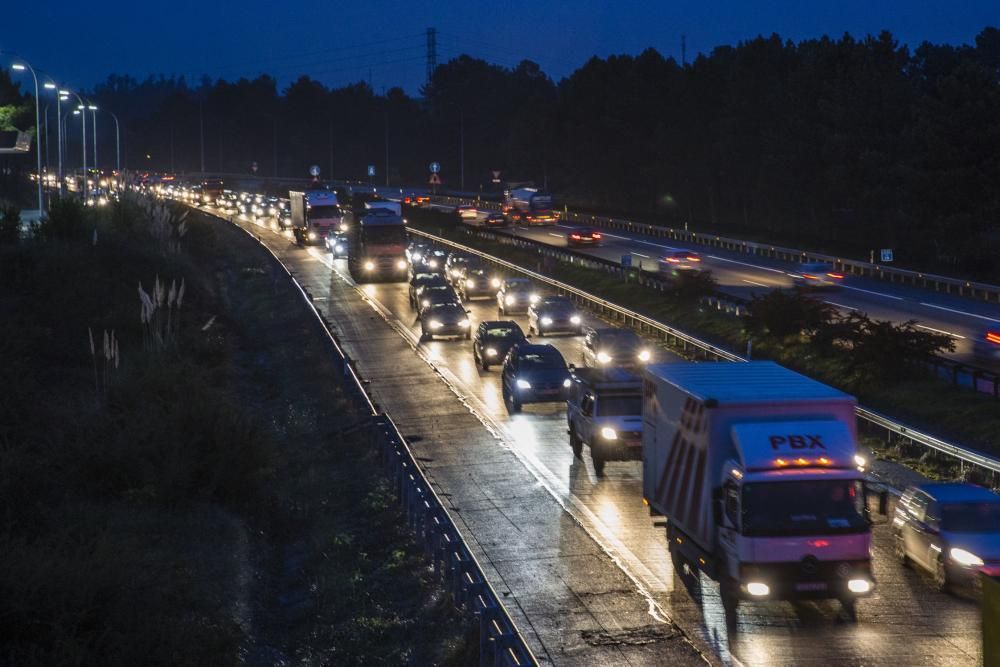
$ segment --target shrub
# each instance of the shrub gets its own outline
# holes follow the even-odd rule
[[[40,230],[43,237],[64,240],[75,240],[83,238],[91,228],[89,211],[75,198],[57,198],[52,200],[48,217],[44,219]]]
[[[10,244],[18,241],[20,233],[20,211],[18,207],[12,203],[6,202],[0,202],[0,243],[5,243]]]

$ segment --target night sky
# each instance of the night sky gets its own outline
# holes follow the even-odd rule
[[[680,60],[682,35],[686,36],[688,60],[715,47],[772,32],[794,40],[849,32],[857,37],[887,29],[911,47],[925,41],[956,44],[969,43],[987,25],[1000,25],[1000,1],[844,0],[673,2],[646,0],[555,2],[500,0],[492,2],[395,0],[343,3],[315,0],[288,3],[271,0],[138,2],[42,2],[9,3],[4,7],[0,50],[17,52],[67,85],[90,87],[112,73],[126,73],[141,79],[150,74],[181,74],[197,80],[203,75],[229,79],[269,72],[283,85],[303,72],[332,86],[370,78],[377,91],[397,84],[414,94],[425,78],[426,27],[437,28],[439,63],[462,52],[510,67],[525,57],[536,61],[557,81],[594,55],[635,54],[650,46]]]

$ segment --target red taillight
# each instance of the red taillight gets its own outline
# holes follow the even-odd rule
[[[809,274],[803,274],[803,278],[809,280],[816,280],[817,278],[816,276]]]
[[[807,545],[814,548],[824,548],[830,546],[830,541],[821,539],[817,539],[815,540],[811,540],[807,541]]]
[[[601,234],[599,233],[593,233],[592,236],[595,239],[599,239],[601,238]]]
[[[836,279],[842,279],[844,278],[843,274],[835,273],[827,273],[827,276]]]
[[[699,262],[701,261],[700,258],[696,257],[690,257],[689,256],[688,261],[693,262]]]
[[[986,341],[995,344],[1000,345],[1000,332],[988,331],[985,337]]]
[[[581,238],[579,234],[571,234],[571,238],[575,239],[579,239]]]
[[[666,258],[666,261],[670,263],[679,263],[680,261],[679,259],[673,258]]]

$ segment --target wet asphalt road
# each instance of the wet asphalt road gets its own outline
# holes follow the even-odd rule
[[[338,336],[371,384],[377,400],[408,435],[429,479],[442,495],[498,591],[543,664],[696,664],[700,660],[669,623],[673,620],[696,647],[717,662],[750,665],[965,665],[981,663],[981,636],[978,605],[973,601],[932,591],[924,576],[901,567],[894,559],[887,524],[876,526],[873,559],[878,588],[872,597],[860,602],[857,625],[842,619],[837,602],[802,603],[766,602],[741,604],[736,633],[727,633],[716,584],[703,576],[689,591],[673,571],[662,532],[642,505],[640,462],[609,462],[604,478],[597,478],[585,450],[583,462],[573,458],[568,442],[563,404],[529,405],[521,415],[508,416],[501,400],[497,369],[484,373],[474,365],[468,341],[417,342],[419,333],[404,284],[352,285],[344,260],[332,260],[318,249],[302,250],[288,238],[243,221],[277,253],[336,327]],[[543,338],[557,346],[569,362],[579,362],[579,336]],[[472,325],[497,317],[495,300],[470,302]],[[660,349],[659,361],[669,361],[669,355]]]

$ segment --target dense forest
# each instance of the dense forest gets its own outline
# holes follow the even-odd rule
[[[510,70],[465,55],[439,66],[416,98],[395,87],[378,95],[365,82],[331,90],[305,74],[281,91],[271,76],[233,82],[156,77],[140,82],[126,76],[111,76],[91,93],[95,101],[117,113],[123,124],[124,165],[174,171],[247,172],[255,161],[261,175],[305,175],[309,164],[320,164],[324,176],[365,178],[367,164],[376,165],[376,182],[415,184],[426,181],[429,161],[440,161],[446,187],[489,191],[491,170],[501,170],[506,181],[533,181],[554,191],[563,203],[675,223],[866,257],[869,248],[892,247],[903,264],[995,280],[1000,217],[1000,30],[987,28],[969,46],[923,44],[912,50],[885,32],[864,38],[816,39],[793,43],[774,35],[716,49],[683,65],[650,49],[637,56],[594,58],[557,83],[529,60]],[[114,127],[106,116],[101,122],[100,155],[114,155]]]

